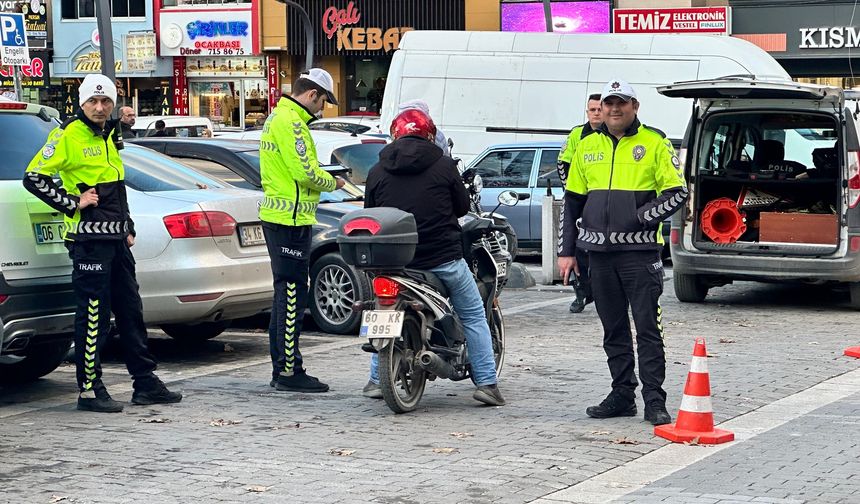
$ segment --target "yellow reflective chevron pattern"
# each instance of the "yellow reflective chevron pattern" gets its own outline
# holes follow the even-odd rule
[[[96,377],[95,368],[96,347],[98,338],[99,314],[99,301],[96,299],[89,299],[87,310],[87,325],[86,342],[84,350],[84,372],[86,379],[83,384],[84,390],[91,390]]]
[[[306,146],[304,153],[297,151],[302,168],[311,183],[318,186],[327,186],[329,183],[330,176],[324,177],[311,165],[311,163],[307,148]],[[303,124],[302,122],[293,122],[293,133],[296,139],[296,143],[307,145],[306,140],[302,132]]]
[[[261,206],[261,208],[265,208],[285,212],[292,212],[296,206],[294,201],[291,201],[286,199],[273,197],[265,197]],[[300,202],[298,206],[298,212],[303,213],[310,213],[315,214],[318,206],[318,202]]]
[[[657,328],[660,334],[661,340],[665,339],[664,338],[664,334],[662,322],[662,308],[658,300],[657,311]]]
[[[285,331],[285,367],[284,371],[289,374],[292,373],[295,363],[296,351],[296,340],[295,336],[297,317],[297,284],[288,282],[287,285]]]

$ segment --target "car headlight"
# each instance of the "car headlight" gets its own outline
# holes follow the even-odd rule
[[[483,188],[483,184],[481,176],[477,173],[474,177],[473,182],[473,186],[476,193],[480,193],[481,192]]]

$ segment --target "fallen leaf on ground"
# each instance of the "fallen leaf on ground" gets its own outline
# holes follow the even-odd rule
[[[260,493],[268,491],[271,487],[272,486],[264,486],[255,485],[251,486],[245,488],[249,492],[253,492]]]
[[[818,345],[819,343],[815,341],[811,341],[807,343],[809,344],[807,345]]]
[[[689,445],[694,446],[699,445],[699,437],[696,437],[692,439],[693,440],[683,442],[685,445]]]
[[[455,397],[458,395],[455,393],[446,393],[446,396],[449,397]]]
[[[527,371],[531,371],[531,367],[527,366],[526,366],[522,368],[524,369],[522,370]]]
[[[719,341],[719,343],[735,343],[735,340],[734,340],[730,338],[720,338]]]
[[[719,354],[708,352],[706,352],[706,357],[710,358],[714,357],[718,357],[719,355]]]
[[[230,353],[235,351],[235,348],[230,345],[231,344],[225,343],[224,346],[224,352]]]
[[[455,448],[451,448],[447,447],[445,448],[433,448],[433,452],[435,453],[446,454],[458,453],[458,450]]]
[[[459,439],[462,439],[473,436],[473,434],[466,432],[451,432],[450,435]]]
[[[612,433],[609,431],[591,431],[591,434],[596,435],[609,435]]]
[[[147,423],[168,423],[172,421],[168,418],[146,418],[144,419],[139,419],[138,422]]]
[[[55,503],[63,501],[69,499],[67,498],[69,497],[65,496],[52,495],[50,502],[53,503]]]
[[[615,439],[611,442],[614,444],[637,445],[639,444],[639,441],[626,437],[623,437]]]
[[[754,325],[747,322],[736,322],[734,325],[741,327],[744,327],[749,328],[754,327]]]
[[[341,449],[330,449],[328,453],[332,455],[341,456],[349,456],[355,453],[355,450]]]
[[[221,427],[219,426],[238,425],[244,422],[241,420],[233,420],[219,419],[215,419],[210,422],[210,426],[214,426]]]

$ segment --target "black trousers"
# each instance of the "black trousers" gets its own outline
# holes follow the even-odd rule
[[[66,242],[73,265],[72,281],[76,302],[75,327],[75,357],[77,384],[82,392],[102,387],[101,378],[100,351],[108,336],[110,328],[111,312],[114,314],[127,369],[133,378],[135,389],[150,389],[155,379],[153,374],[157,363],[147,348],[147,333],[142,314],[142,304],[136,279],[134,258],[125,240],[92,240],[80,242]]]
[[[589,253],[581,248],[577,248],[575,251],[575,258],[580,272],[576,279],[574,286],[576,294],[576,298],[583,300],[588,297],[592,297],[592,292],[590,272],[590,268]]]
[[[621,396],[631,399],[635,397],[635,390],[638,384],[634,372],[634,350],[628,312],[628,306],[631,310],[635,326],[639,363],[639,376],[642,382],[642,395],[646,403],[655,399],[665,401],[666,394],[662,387],[665,376],[665,360],[661,309],[659,299],[663,289],[663,273],[662,262],[658,251],[625,251],[621,252],[590,252],[590,269],[595,305],[604,330],[604,347],[612,380],[612,389]]]
[[[289,376],[295,371],[303,371],[303,362],[299,346],[299,339],[303,323],[304,314],[307,303],[309,262],[312,226],[287,226],[264,222],[263,227],[273,272],[274,296],[269,328],[270,350],[273,367],[272,377],[276,379],[281,372]]]

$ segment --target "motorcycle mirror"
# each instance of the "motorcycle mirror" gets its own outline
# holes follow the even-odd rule
[[[515,206],[520,200],[520,194],[511,190],[506,191],[502,191],[498,196],[498,201],[500,205],[509,206]]]
[[[453,140],[450,138],[447,139],[447,143],[449,147],[449,148],[453,148],[454,144]]]

